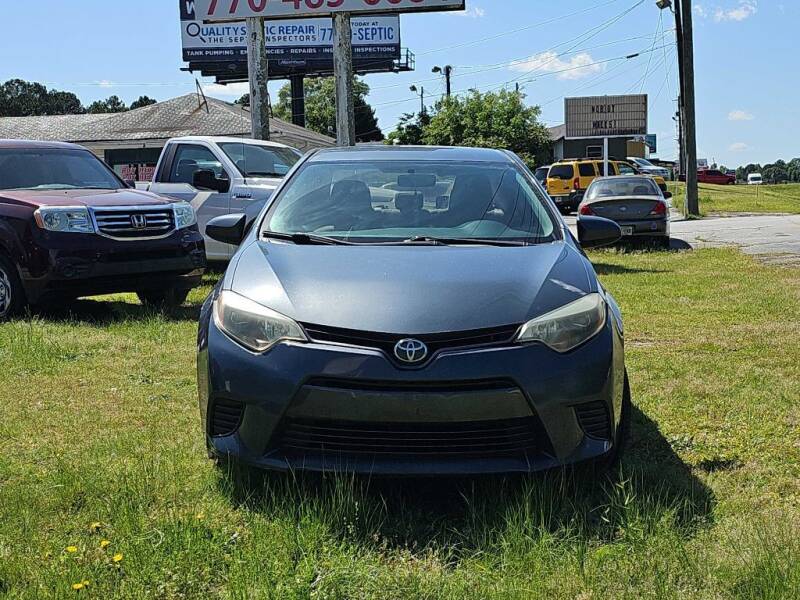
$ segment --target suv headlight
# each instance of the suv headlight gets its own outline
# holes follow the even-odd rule
[[[56,232],[79,233],[94,233],[95,229],[87,208],[83,207],[41,207],[34,212],[34,216],[37,226],[44,230]]]
[[[189,203],[181,203],[179,204],[174,204],[173,207],[175,219],[176,229],[181,229],[189,227],[197,223],[195,211]]]
[[[523,326],[518,337],[518,342],[540,342],[560,353],[568,352],[587,341],[599,333],[605,325],[606,319],[606,302],[599,293],[591,293],[578,300],[530,321]]]
[[[216,325],[233,340],[252,351],[261,353],[266,351],[278,343],[284,341],[308,341],[302,329],[295,321],[257,303],[231,291],[226,290],[221,292],[215,302],[213,312]]]

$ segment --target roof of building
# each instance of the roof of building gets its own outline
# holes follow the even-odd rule
[[[248,137],[251,132],[250,111],[245,108],[212,98],[205,99],[200,95],[192,93],[152,105],[121,113],[23,117],[0,117],[0,138],[27,139],[46,141],[65,141],[84,144],[105,142],[138,141],[188,136],[231,136]],[[303,150],[334,145],[336,141],[331,138],[275,118],[270,121],[271,136],[274,140]]]
[[[557,141],[566,137],[566,125],[562,124],[554,127],[549,127],[548,130],[550,137],[551,141]]]

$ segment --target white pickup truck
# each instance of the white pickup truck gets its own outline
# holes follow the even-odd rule
[[[212,261],[228,261],[235,251],[235,247],[212,240],[205,235],[206,224],[213,218],[232,213],[256,214],[269,199],[284,177],[302,155],[298,150],[281,144],[251,139],[220,137],[192,137],[170,138],[161,154],[149,191],[165,196],[189,202],[196,211],[199,227],[205,238],[207,258]]]

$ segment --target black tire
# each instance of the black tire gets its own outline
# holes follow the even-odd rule
[[[0,255],[0,322],[6,321],[21,312],[27,303],[23,287],[18,275],[16,268],[12,262],[4,256]]]
[[[669,236],[665,236],[659,241],[659,244],[663,250],[670,250],[671,248],[671,239]]]
[[[148,307],[172,309],[181,306],[185,301],[189,294],[189,290],[180,288],[171,287],[163,290],[149,290],[137,292],[137,296],[143,305]]]

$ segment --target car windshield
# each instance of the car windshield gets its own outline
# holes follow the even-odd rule
[[[96,189],[118,190],[124,187],[122,183],[107,166],[87,150],[67,148],[0,148],[0,189],[8,190],[17,189],[44,190]]]
[[[525,244],[552,241],[558,234],[545,200],[520,170],[510,164],[485,162],[475,163],[448,161],[387,161],[362,159],[357,162],[309,162],[296,173],[276,199],[264,222],[262,234],[313,236],[353,243],[395,243],[399,242],[442,243],[490,241]]]
[[[640,158],[636,158],[635,160],[634,158],[634,162],[641,166],[646,167],[654,167],[654,165],[647,160],[645,159]]]
[[[267,146],[235,142],[219,143],[219,145],[223,151],[237,167],[243,177],[283,177],[300,158],[299,153],[289,148]]]
[[[586,193],[586,200],[592,200],[601,199],[605,197],[646,196],[660,196],[660,191],[656,184],[649,178],[639,177],[641,178],[632,178],[596,179],[590,186]]]

